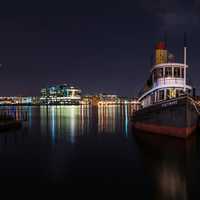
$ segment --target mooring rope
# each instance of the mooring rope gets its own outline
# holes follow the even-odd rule
[[[191,100],[194,107],[197,113],[200,115],[200,111],[197,107],[195,100],[189,97],[190,101]]]

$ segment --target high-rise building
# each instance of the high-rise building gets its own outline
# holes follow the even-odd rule
[[[67,85],[68,84],[64,84],[60,85],[57,85],[41,89],[40,103],[43,104],[57,104],[72,105],[76,105],[80,104],[81,96],[81,91],[79,88]]]

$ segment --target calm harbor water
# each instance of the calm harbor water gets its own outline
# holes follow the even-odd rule
[[[199,193],[198,188],[198,181],[200,177],[200,141],[198,133],[192,136],[189,140],[185,141],[181,139],[170,138],[163,136],[155,136],[142,133],[132,129],[130,121],[132,110],[131,106],[124,106],[91,107],[81,106],[43,106],[1,107],[1,109],[6,110],[21,119],[26,113],[29,119],[23,122],[23,127],[19,130],[0,133],[0,180],[10,180],[14,181],[20,178],[21,182],[34,181],[38,184],[94,183],[102,183],[133,184],[138,191],[142,191],[140,199],[170,199],[186,199]]]

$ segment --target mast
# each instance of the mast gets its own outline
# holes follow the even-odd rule
[[[164,40],[166,47],[167,50],[168,48],[168,36],[166,30],[164,33]],[[168,50],[167,52],[167,63],[168,61]]]
[[[186,92],[186,74],[187,60],[187,50],[186,37],[186,33],[184,33],[184,92]]]

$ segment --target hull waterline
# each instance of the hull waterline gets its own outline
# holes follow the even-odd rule
[[[193,99],[187,96],[170,100],[144,108],[136,112],[132,119],[133,127],[140,130],[151,133],[163,135],[173,136],[181,138],[186,138],[190,136],[196,129],[198,124],[198,119],[199,117],[197,109],[194,104]]]

